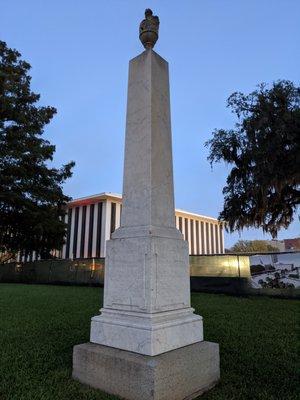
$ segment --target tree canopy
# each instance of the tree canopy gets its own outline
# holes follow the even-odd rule
[[[227,104],[237,116],[237,121],[233,129],[218,129],[213,132],[213,137],[205,144],[210,150],[208,159],[211,164],[223,161],[232,167],[227,178],[226,185],[223,189],[224,203],[219,219],[225,222],[227,228],[230,232],[250,227],[261,228],[275,237],[281,228],[287,228],[294,219],[300,200],[300,87],[296,87],[292,82],[283,80],[275,82],[270,88],[265,84],[258,85],[258,89],[247,95],[237,92],[232,94],[227,100]]]
[[[229,252],[238,253],[242,253],[261,252],[278,252],[278,248],[274,246],[273,246],[266,241],[262,240],[240,240],[232,246],[229,250]]]
[[[70,162],[60,168],[51,167],[55,147],[42,137],[45,125],[49,123],[57,110],[53,107],[43,107],[37,105],[41,95],[32,92],[30,88],[31,78],[29,74],[30,64],[22,60],[19,52],[8,47],[5,42],[0,41],[0,252],[13,253],[22,250],[29,252],[36,251],[43,255],[47,255],[51,249],[59,249],[63,243],[65,231],[65,224],[62,219],[65,213],[64,208],[69,198],[63,194],[62,185],[66,179],[72,175],[72,168],[75,162]]]

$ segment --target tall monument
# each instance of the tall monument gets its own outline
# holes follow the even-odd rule
[[[158,38],[159,20],[148,8],[140,25],[139,36],[145,48],[144,52],[130,61],[129,72],[123,190],[123,205],[120,228],[112,234],[112,239],[107,242],[107,252],[105,270],[104,300],[100,315],[92,318],[90,343],[74,346],[73,365],[73,377],[82,382],[129,400],[137,399],[181,400],[194,398],[214,385],[219,380],[219,352],[217,344],[203,341],[202,317],[195,315],[190,303],[189,259],[187,243],[175,226],[171,129],[168,63],[152,50]]]

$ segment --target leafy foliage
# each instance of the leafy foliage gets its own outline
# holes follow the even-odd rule
[[[263,252],[278,252],[278,248],[275,247],[267,243],[266,241],[262,240],[252,240],[254,241],[246,240],[240,240],[232,246],[229,252],[240,253]]]
[[[59,169],[49,167],[49,161],[52,161],[55,147],[42,137],[44,126],[49,123],[56,111],[54,107],[39,107],[35,104],[40,100],[40,95],[32,92],[30,88],[31,78],[28,74],[31,66],[20,58],[20,53],[15,50],[8,48],[5,42],[0,41],[0,251],[8,253],[26,249],[29,252],[34,250],[44,255],[48,254],[51,249],[60,247],[63,243],[65,224],[61,219],[64,214],[64,204],[70,199],[62,193],[62,183],[71,176],[71,172],[74,162],[70,162]]]
[[[275,238],[280,228],[287,228],[292,221],[300,201],[300,88],[295,86],[291,81],[276,81],[270,89],[264,84],[259,85],[257,90],[247,95],[237,92],[232,94],[228,99],[227,104],[237,116],[238,121],[233,129],[227,130],[221,129],[213,131],[213,138],[204,144],[211,150],[208,159],[212,163],[223,161],[233,166],[227,178],[227,183],[223,190],[224,198],[224,206],[219,218],[226,222],[227,229],[231,231],[240,230],[246,227],[261,227]]]

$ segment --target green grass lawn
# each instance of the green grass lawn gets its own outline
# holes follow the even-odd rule
[[[116,399],[116,397],[107,395],[71,380],[72,360],[73,345],[89,341],[90,318],[98,313],[103,290],[98,288],[30,285],[0,284],[0,400],[51,400]],[[257,297],[241,298],[222,295],[200,294],[192,294],[192,304],[196,311],[204,317],[204,332],[206,340],[218,342],[220,346],[221,362],[221,383],[215,388],[200,399],[237,399],[241,400],[256,399],[270,400],[275,399],[299,399],[296,377],[296,310],[300,303],[295,300],[285,300]]]

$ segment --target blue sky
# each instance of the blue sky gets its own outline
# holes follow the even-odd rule
[[[138,39],[138,25],[143,17],[144,9],[149,7],[161,18],[160,37],[155,50],[169,62],[170,71],[175,197],[176,207],[216,217],[223,206],[222,190],[228,171],[226,165],[216,165],[212,171],[206,159],[208,151],[203,145],[215,128],[229,128],[234,124],[233,116],[226,107],[226,99],[234,91],[251,92],[259,82],[271,82],[278,79],[290,79],[299,85],[300,57],[300,0],[294,0],[189,0],[185,1],[147,0],[88,0],[84,1],[58,0],[45,1],[33,0],[2,1],[0,36],[11,47],[17,48],[32,66],[32,87],[37,93],[41,93],[41,104],[55,106],[59,112],[45,131],[45,135],[56,147],[55,166],[71,160],[77,161],[73,176],[65,185],[65,192],[75,198],[105,191],[122,192],[122,180],[128,60],[144,51]],[[261,230],[250,230],[225,236],[225,243],[227,248],[239,239],[265,239]],[[280,233],[279,238],[295,237],[300,234],[298,217],[288,230]]]

